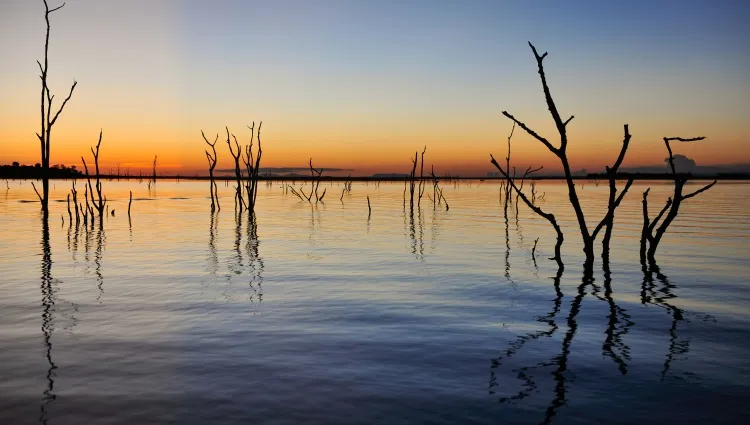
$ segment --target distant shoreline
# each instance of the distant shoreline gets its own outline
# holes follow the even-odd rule
[[[402,182],[409,180],[405,177],[382,177],[360,176],[356,177],[322,176],[321,181],[369,181]],[[746,181],[750,181],[750,174],[724,174],[715,176],[705,175],[690,176],[689,180]],[[672,181],[674,177],[670,174],[634,174],[630,175],[618,175],[615,180],[626,180],[631,177],[636,181],[642,180],[649,181],[657,180]],[[439,181],[450,181],[457,180],[466,181],[470,180],[489,181],[505,181],[506,177],[482,177],[438,176]],[[154,176],[130,176],[102,174],[100,178],[108,181],[117,180],[154,180]],[[292,177],[278,176],[259,176],[260,181],[307,181],[312,179],[308,176],[296,176]],[[156,176],[155,180],[183,180],[208,181],[210,176],[187,176],[175,175],[173,176]],[[583,181],[598,181],[602,182],[608,179],[603,175],[589,175],[587,176],[572,176],[572,180]],[[550,176],[535,176],[526,180],[565,180],[565,176],[552,175]],[[27,176],[21,177],[1,176],[1,180],[40,180],[41,176],[31,177]],[[50,180],[86,180],[86,175],[74,177],[50,177]],[[234,181],[237,177],[231,176],[222,176],[213,178],[218,181]],[[431,177],[425,176],[425,180],[431,180]]]

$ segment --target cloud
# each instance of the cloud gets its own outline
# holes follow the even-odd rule
[[[674,163],[676,171],[684,173],[692,172],[697,166],[696,162],[692,159],[680,154],[676,154],[674,157]],[[665,162],[669,167],[669,158],[665,158]]]

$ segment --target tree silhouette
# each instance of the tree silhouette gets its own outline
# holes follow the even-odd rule
[[[36,187],[32,185],[41,203],[43,212],[48,212],[49,187],[49,170],[51,150],[51,139],[52,129],[67,103],[70,99],[77,84],[77,80],[73,82],[68,95],[53,115],[52,106],[54,97],[48,85],[48,73],[49,69],[48,56],[50,32],[50,22],[49,18],[50,14],[64,7],[65,3],[51,10],[46,0],[43,0],[45,7],[46,34],[44,52],[44,63],[37,61],[41,74],[40,76],[42,84],[41,93],[41,131],[36,134],[40,142],[41,153],[42,181],[42,194],[40,194]]]

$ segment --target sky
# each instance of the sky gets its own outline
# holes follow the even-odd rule
[[[626,122],[633,136],[624,167],[660,164],[666,155],[663,136],[707,136],[704,142],[679,145],[676,150],[703,165],[750,163],[750,1],[519,1],[201,0],[67,0],[65,7],[51,15],[50,84],[57,101],[65,97],[74,78],[79,84],[53,131],[51,163],[79,164],[103,130],[102,169],[149,170],[156,154],[160,174],[207,174],[202,130],[213,139],[219,132],[219,168],[231,168],[225,125],[245,144],[249,138],[248,124],[262,120],[263,167],[304,167],[311,157],[316,167],[354,168],[354,175],[411,170],[410,156],[427,145],[425,162],[439,173],[482,176],[493,169],[488,156],[504,157],[512,123],[501,114],[505,109],[557,144],[560,140],[546,106],[529,41],[549,54],[544,62],[550,87],[562,116],[576,115],[569,127],[569,156],[573,169],[601,170],[617,158]],[[0,15],[0,163],[39,163],[39,80],[36,60],[43,58],[45,25],[43,0],[1,0]],[[518,130],[513,137],[512,160],[520,169],[532,164],[559,171],[559,161],[540,143]]]

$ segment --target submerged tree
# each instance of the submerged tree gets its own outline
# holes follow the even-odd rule
[[[262,121],[258,124],[257,136],[255,132],[255,122],[252,123],[252,126],[248,126],[251,132],[250,142],[245,148],[245,156],[242,158],[245,165],[247,174],[246,193],[248,198],[247,207],[250,213],[254,213],[257,196],[259,170],[262,154],[262,150],[260,134],[262,125]],[[258,143],[257,152],[253,155],[253,141],[255,137]]]
[[[567,126],[575,116],[571,116],[563,122],[550,92],[543,65],[543,61],[547,53],[539,55],[533,44],[529,43],[536,60],[546,102],[551,115],[555,123],[561,142],[557,148],[552,143],[506,111],[501,112],[507,117],[533,137],[539,141],[560,160],[568,189],[569,200],[574,210],[583,242],[583,250],[585,254],[587,263],[593,262],[594,256],[593,244],[599,232],[606,226],[610,233],[615,209],[619,205],[632,183],[630,178],[624,188],[615,197],[616,191],[614,184],[618,168],[621,164],[628,146],[630,138],[627,125],[625,127],[625,134],[623,144],[618,158],[613,167],[607,169],[611,184],[610,189],[610,199],[607,212],[605,216],[592,231],[588,227],[578,196],[567,154],[568,141]],[[508,183],[512,183],[508,170],[503,171],[499,164],[492,158],[492,163],[502,172]],[[531,205],[530,200],[526,205]]]
[[[65,3],[55,8],[50,9],[46,0],[43,0],[45,7],[46,34],[44,52],[44,63],[37,61],[41,74],[40,76],[42,84],[41,93],[41,132],[36,134],[40,142],[41,152],[42,182],[42,193],[41,195],[34,185],[34,189],[41,203],[43,212],[48,213],[49,187],[49,171],[51,148],[51,137],[52,129],[67,103],[70,99],[77,84],[77,80],[73,82],[68,95],[54,114],[52,112],[52,105],[54,97],[48,85],[48,56],[50,29],[50,24],[49,15],[63,7]]]
[[[425,146],[421,155],[421,166],[419,160],[419,153],[415,151],[415,156],[412,160],[413,166],[408,178],[409,180],[410,204],[410,210],[413,211],[415,194],[417,195],[417,207],[421,207],[421,201],[426,185],[424,177],[424,157],[427,147]],[[416,171],[418,165],[420,165],[420,174],[418,184],[417,181]],[[404,191],[404,208],[405,206],[406,188]]]
[[[201,133],[204,140],[211,148],[214,154],[211,154],[207,149],[205,152],[207,159],[209,167],[210,188],[211,200],[211,210],[213,213],[216,209],[220,210],[220,207],[218,197],[218,188],[214,178],[214,172],[217,162],[217,155],[215,147],[219,137],[217,133],[214,143],[210,143],[201,129]]]
[[[663,138],[669,155],[667,159],[674,183],[673,196],[668,198],[664,206],[654,219],[650,221],[648,210],[648,196],[650,188],[643,193],[643,224],[640,249],[640,256],[643,263],[647,258],[651,264],[655,264],[655,253],[662,238],[668,227],[676,217],[683,201],[691,198],[709,189],[716,184],[716,180],[709,184],[688,194],[683,194],[684,186],[692,176],[688,173],[678,173],[676,169],[673,152],[670,143],[671,141],[690,142],[705,140],[704,136],[692,138],[683,138],[679,137]]]
[[[102,139],[102,131],[100,131],[98,142],[96,146],[96,150],[91,146],[91,151],[94,157],[95,171],[95,177],[96,181],[95,186],[97,198],[94,198],[94,189],[92,186],[89,171],[85,160],[83,156],[81,157],[85,170],[86,178],[87,176],[88,192],[92,204],[99,214],[100,223],[102,222],[107,201],[106,196],[103,196],[102,191],[102,186],[100,178],[99,161],[99,152]],[[92,216],[92,222],[93,220],[93,214]]]
[[[230,137],[230,133],[226,126],[227,139],[226,141],[235,165],[236,190],[235,195],[235,209],[239,208],[239,211],[242,212],[245,202],[242,193],[242,180],[240,164],[240,158],[242,155],[242,148],[234,134],[231,135],[234,140],[237,153],[233,150]]]

